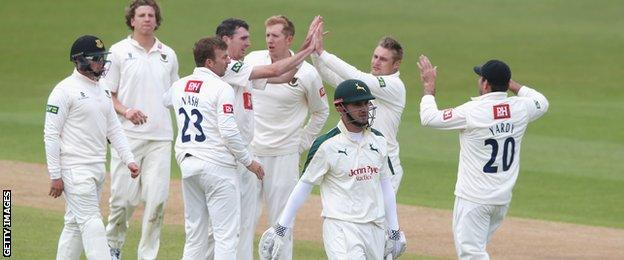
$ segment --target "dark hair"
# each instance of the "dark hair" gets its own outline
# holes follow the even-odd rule
[[[295,32],[295,27],[294,25],[286,16],[282,15],[277,15],[269,17],[265,22],[266,27],[278,24],[282,24],[283,26],[282,33],[286,36],[293,36],[294,38]]]
[[[130,4],[126,9],[125,17],[126,21],[126,25],[132,30],[134,30],[133,25],[132,27],[131,22],[135,15],[136,9],[141,6],[151,6],[154,10],[155,12],[156,24],[155,30],[157,30],[161,24],[162,18],[158,4],[153,0],[133,0]]]
[[[403,49],[399,42],[394,39],[394,38],[386,36],[387,37],[384,37],[379,41],[378,46],[391,50],[394,54],[394,61],[401,60],[402,60],[403,56]]]
[[[215,60],[215,50],[218,49],[223,50],[227,50],[227,44],[218,37],[209,37],[200,39],[196,42],[193,48],[194,59],[197,67],[204,67],[206,59]]]
[[[241,27],[247,29],[245,30],[249,30],[249,25],[243,20],[235,18],[228,18],[220,23],[216,30],[216,35],[220,38],[224,36],[232,37],[235,33],[237,29]]]

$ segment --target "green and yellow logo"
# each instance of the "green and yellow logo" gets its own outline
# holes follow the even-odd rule
[[[241,61],[236,62],[232,67],[231,70],[237,73],[239,72],[243,64]]]
[[[46,108],[46,112],[56,114],[58,114],[58,111],[59,107],[57,106],[52,105],[48,104],[47,104]]]
[[[381,77],[377,77],[377,78],[379,82],[379,84],[381,88],[386,87],[386,85],[385,80]]]

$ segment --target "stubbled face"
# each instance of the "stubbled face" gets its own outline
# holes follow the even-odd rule
[[[286,36],[283,32],[283,24],[275,24],[266,27],[266,43],[270,54],[282,54],[288,52],[292,41],[292,36]]]
[[[220,77],[224,76],[226,70],[228,65],[230,62],[230,58],[227,53],[227,50],[216,49],[214,50],[215,54],[215,58],[214,60],[208,59],[208,68],[211,70]]]
[[[387,49],[380,46],[377,46],[374,51],[372,56],[371,63],[371,74],[377,76],[390,75],[395,73],[399,68],[400,64],[400,60],[394,61],[394,54],[392,50]]]
[[[151,6],[146,5],[136,8],[134,17],[131,20],[131,24],[133,27],[135,32],[142,34],[153,34],[157,24],[156,20],[155,11]]]
[[[231,59],[240,60],[244,57],[247,48],[251,46],[250,39],[250,35],[247,29],[243,28],[244,27],[239,27],[231,37],[227,36],[224,36],[223,39],[228,45],[228,53]]]
[[[359,126],[367,125],[369,122],[370,113],[372,105],[370,101],[356,101],[358,102],[346,103],[342,104],[342,107],[337,108],[342,115],[343,122]],[[346,114],[347,113],[354,119],[351,121]]]

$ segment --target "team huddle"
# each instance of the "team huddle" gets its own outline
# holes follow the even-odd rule
[[[195,68],[192,74],[179,78],[177,53],[154,36],[162,20],[159,5],[153,0],[133,0],[126,10],[125,19],[132,33],[106,50],[104,42],[96,36],[86,35],[78,38],[71,47],[70,59],[75,68],[71,75],[56,85],[48,99],[44,135],[47,163],[51,181],[50,196],[55,198],[65,194],[66,205],[65,224],[58,243],[57,259],[79,259],[83,251],[88,259],[120,259],[130,219],[138,204],[145,203],[137,255],[138,259],[157,259],[165,205],[169,194],[172,142],[175,137],[175,159],[180,168],[184,207],[185,241],[182,259],[254,259],[254,234],[264,204],[268,219],[267,228],[260,240],[257,253],[260,259],[292,259],[294,218],[315,185],[320,185],[322,208],[324,248],[328,259],[397,259],[407,247],[406,234],[400,229],[396,197],[403,176],[397,134],[406,100],[406,89],[398,71],[404,54],[402,46],[392,37],[383,37],[372,52],[370,73],[361,71],[324,48],[324,19],[319,16],[314,17],[297,53],[291,50],[295,34],[294,24],[284,15],[271,16],[264,22],[267,49],[246,54],[250,44],[250,26],[242,19],[228,18],[217,25],[215,36],[199,39],[193,46]],[[510,68],[503,61],[491,60],[473,69],[478,76],[479,96],[455,108],[439,110],[435,98],[436,68],[425,55],[418,62],[424,92],[420,104],[421,125],[440,129],[460,130],[460,155],[453,213],[453,230],[457,256],[461,259],[489,259],[486,246],[506,214],[519,170],[520,146],[528,123],[542,116],[548,109],[548,100],[537,91],[512,81]],[[104,182],[107,142],[111,145],[111,192],[108,221],[105,227],[99,208],[100,192]],[[334,89],[333,105],[340,118],[338,122],[326,122],[330,111],[323,81]],[[320,134],[326,123],[337,124],[328,133]],[[174,135],[170,110],[178,130]],[[307,152],[305,163],[298,159]],[[508,98],[507,90],[517,95]]]

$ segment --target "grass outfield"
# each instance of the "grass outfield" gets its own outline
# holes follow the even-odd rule
[[[63,225],[63,214],[59,212],[52,212],[34,208],[27,207],[13,206],[12,240],[13,238],[12,258],[17,259],[48,259],[56,254],[58,241]],[[159,259],[181,259],[184,243],[184,227],[181,225],[164,225],[161,237],[161,244],[159,252]],[[306,241],[295,241],[293,256],[294,259],[326,259],[325,253],[322,248],[322,244]],[[139,226],[140,228],[140,222],[134,222],[128,232],[127,239],[122,254],[125,259],[136,259],[136,250],[140,237]],[[401,259],[436,259],[429,257],[424,257],[411,254],[407,254]],[[256,245],[260,237],[256,237]],[[37,225],[30,225],[33,223],[37,223]],[[84,253],[82,259],[85,259]]]
[[[262,21],[271,14],[283,13],[292,18],[298,29],[297,46],[308,23],[315,14],[324,15],[329,33],[326,42],[326,49],[344,58],[363,70],[367,70],[371,51],[382,35],[395,35],[402,43],[406,52],[402,68],[402,77],[408,88],[408,100],[399,135],[405,177],[397,200],[401,203],[448,209],[452,207],[458,151],[458,133],[425,129],[419,125],[418,106],[421,91],[416,64],[418,54],[426,53],[438,68],[437,97],[441,108],[466,102],[469,96],[476,94],[476,78],[471,67],[493,57],[507,61],[511,66],[515,80],[535,87],[549,97],[551,110],[541,119],[530,126],[524,141],[520,174],[509,215],[611,227],[624,228],[624,209],[620,201],[624,196],[624,127],[621,119],[624,112],[624,94],[620,89],[624,82],[621,44],[624,40],[624,21],[621,17],[622,1],[414,1],[379,1],[371,4],[358,1],[265,1],[242,4],[237,1],[222,1],[214,4],[185,0],[160,2],[165,20],[157,36],[177,51],[180,62],[180,76],[188,75],[192,69],[191,46],[199,37],[211,35],[219,21],[230,16],[245,18],[252,26],[252,50],[264,48]],[[68,61],[69,46],[78,35],[90,33],[100,36],[108,46],[129,34],[123,22],[123,9],[126,1],[7,1],[0,10],[3,25],[0,29],[0,48],[3,52],[0,64],[0,132],[0,159],[45,163],[42,139],[44,108],[47,97],[53,86],[71,72],[71,65]],[[337,119],[333,111],[325,129],[333,127]],[[54,241],[60,228],[52,232]]]

